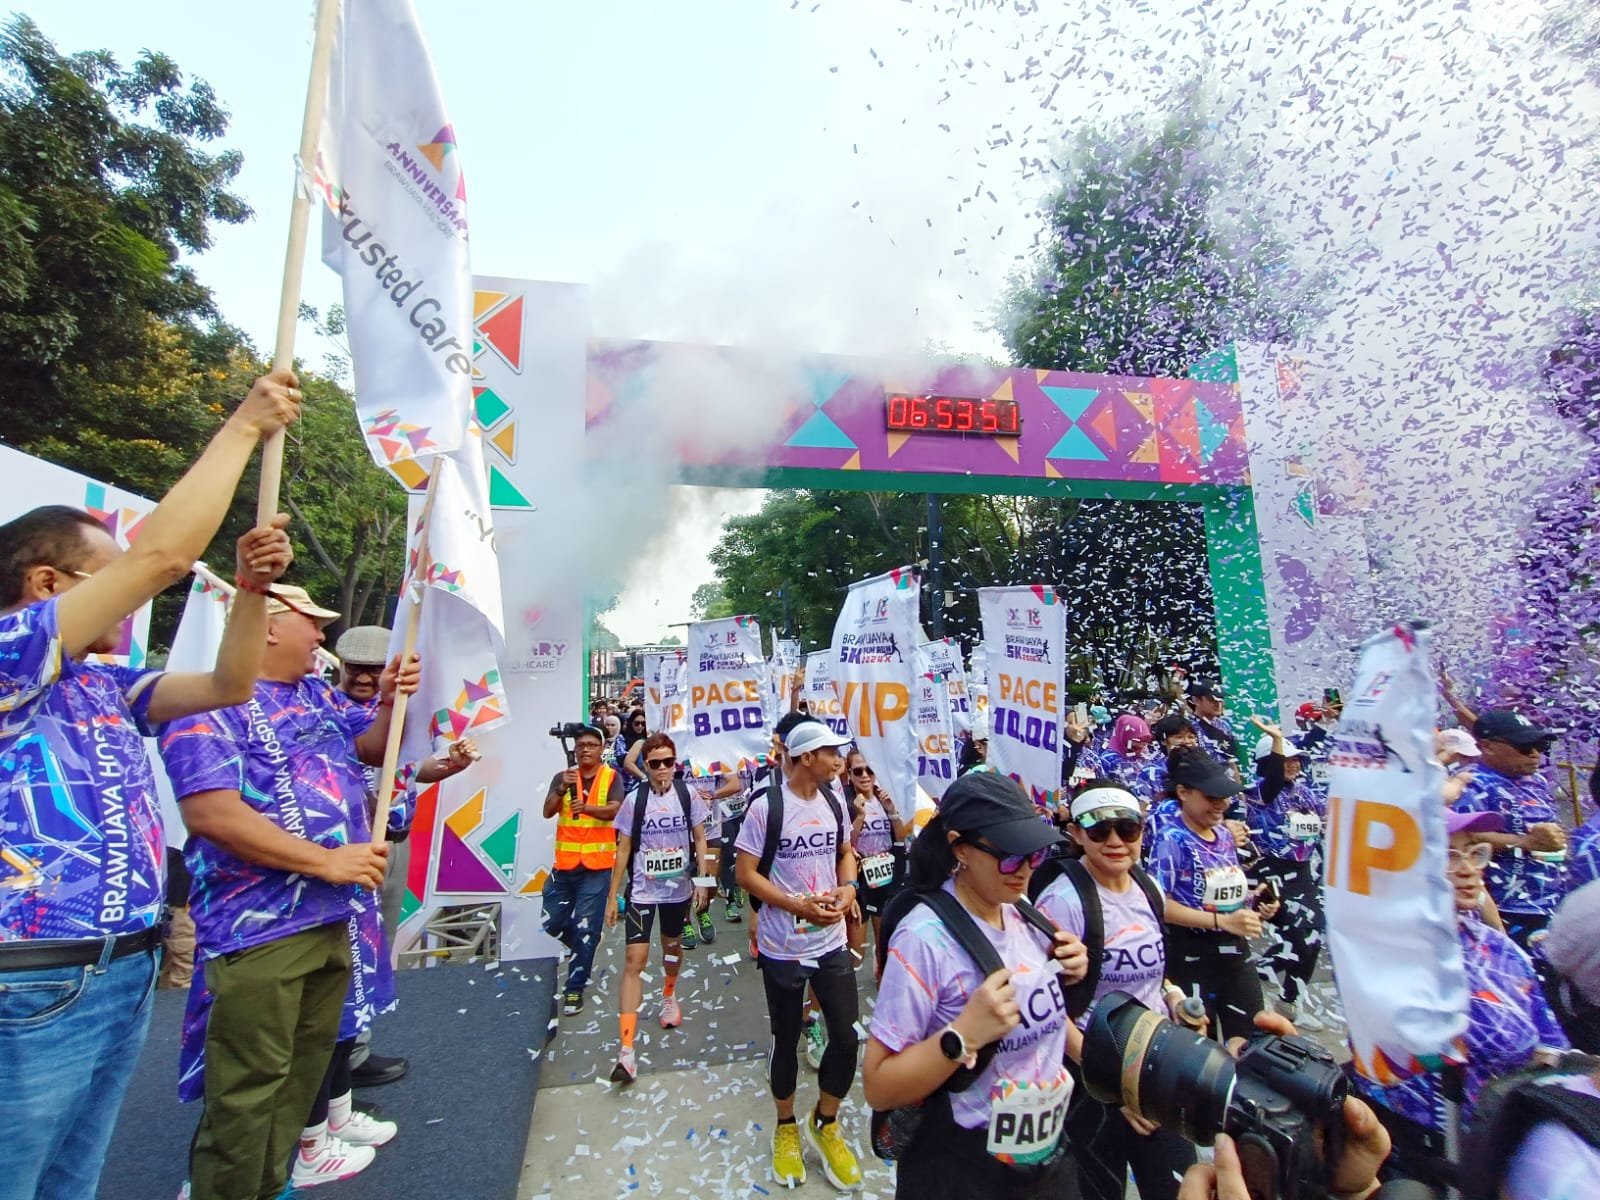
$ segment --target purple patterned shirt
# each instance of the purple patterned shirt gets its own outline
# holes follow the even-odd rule
[[[1314,789],[1302,778],[1285,785],[1269,804],[1252,797],[1248,805],[1248,820],[1252,841],[1264,856],[1298,862],[1308,862],[1321,841],[1326,807],[1325,797]]]
[[[1213,831],[1216,837],[1209,843],[1193,832],[1177,813],[1163,824],[1150,857],[1149,871],[1169,897],[1188,907],[1225,913],[1243,908],[1248,892],[1231,831],[1220,824]]]
[[[83,939],[137,933],[156,924],[164,899],[164,838],[152,771],[142,739],[150,734],[146,717],[159,672],[78,662],[62,653],[55,599],[0,617],[0,942],[27,939]]]
[[[1514,779],[1480,763],[1474,769],[1454,809],[1459,812],[1493,812],[1505,817],[1507,833],[1524,834],[1531,824],[1559,821],[1549,781],[1539,774]],[[1542,862],[1523,850],[1498,849],[1486,873],[1487,887],[1502,912],[1553,915],[1562,895],[1562,865]]]
[[[1600,813],[1597,813],[1572,832],[1569,839],[1563,884],[1564,896],[1589,883],[1600,880]]]
[[[355,754],[354,739],[372,724],[375,711],[352,701],[323,682],[309,676],[292,683],[260,680],[247,704],[173,721],[162,732],[160,749],[179,802],[190,795],[213,790],[237,791],[244,803],[290,833],[328,848],[370,840],[364,771]],[[191,837],[184,856],[193,877],[190,910],[196,924],[197,948],[202,960],[277,940],[331,922],[343,922],[377,902],[371,893],[354,885],[335,886],[321,880],[247,862],[203,838]]]

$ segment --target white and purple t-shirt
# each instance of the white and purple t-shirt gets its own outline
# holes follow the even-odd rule
[[[687,901],[692,895],[692,877],[698,873],[692,835],[693,828],[705,825],[711,807],[695,788],[690,787],[690,819],[686,825],[682,803],[675,787],[669,784],[666,794],[656,793],[647,785],[627,794],[612,823],[619,835],[631,837],[637,805],[646,805],[638,845],[634,847],[631,884],[629,899],[633,906]]]
[[[1130,879],[1122,892],[1115,892],[1096,881],[1103,916],[1104,944],[1095,999],[1114,991],[1124,991],[1158,1014],[1166,1012],[1162,990],[1165,978],[1164,926],[1159,914],[1152,912],[1144,889]],[[1064,874],[1051,883],[1040,896],[1036,905],[1062,929],[1081,938],[1087,925],[1078,892],[1071,879]],[[1086,1028],[1091,1014],[1088,1010],[1078,1020],[1079,1028]]]
[[[988,1126],[992,1094],[1001,1079],[1032,1082],[1053,1081],[1060,1075],[1066,1046],[1067,1008],[1058,965],[1052,960],[1042,935],[1025,921],[1011,905],[1003,905],[1004,931],[973,918],[1010,970],[1022,1021],[1001,1042],[987,1069],[968,1088],[949,1094],[954,1121],[965,1130]],[[961,1012],[970,996],[982,983],[981,970],[934,912],[925,905],[918,905],[900,923],[891,939],[871,1023],[871,1036],[895,1054],[943,1029]],[[953,883],[945,883],[944,890],[954,895]]]
[[[1196,834],[1180,817],[1163,825],[1150,856],[1149,871],[1170,898],[1188,907],[1221,913],[1237,911],[1245,905],[1249,891],[1248,883],[1240,866],[1232,832],[1222,824],[1212,830],[1214,838],[1208,841]]]
[[[783,787],[784,824],[769,878],[775,886],[792,895],[815,895],[833,892],[838,886],[839,825],[829,801],[820,790],[812,799],[801,799],[786,782]],[[762,908],[756,931],[760,955],[781,960],[814,960],[844,947],[847,939],[843,920],[814,930],[800,927],[795,914],[768,904]],[[768,795],[764,792],[750,802],[735,845],[737,851],[761,857],[766,836],[768,812]]]
[[[870,796],[864,802],[864,819],[860,829],[853,834],[853,846],[859,856],[864,857],[891,852],[894,842],[894,822],[876,796]]]

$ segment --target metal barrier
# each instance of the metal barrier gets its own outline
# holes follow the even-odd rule
[[[501,907],[500,902],[488,902],[483,904],[443,907],[432,915],[409,945],[400,949],[397,960],[400,967],[421,966],[440,961],[497,960],[499,956]]]

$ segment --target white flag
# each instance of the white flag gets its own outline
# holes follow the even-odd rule
[[[685,650],[646,654],[644,660],[643,706],[645,711],[647,729],[651,732],[663,732],[673,736],[681,734],[688,728],[687,689],[687,662]]]
[[[810,715],[824,723],[836,734],[849,736],[848,724],[844,717],[842,700],[835,686],[831,650],[821,650],[805,655],[805,678],[803,694]]]
[[[916,660],[918,669],[914,699],[913,721],[918,743],[918,784],[935,800],[941,798],[955,776],[954,737],[950,694],[946,677],[943,651],[949,646],[944,642],[929,642],[919,647]]]
[[[691,623],[687,639],[687,682],[689,697],[689,736],[679,744],[679,753],[698,775],[729,773],[764,763],[770,750],[770,737],[764,704],[768,683],[759,624],[753,616],[736,617]]]
[[[397,653],[403,644],[411,604],[422,603],[417,649],[422,664],[421,688],[409,702],[399,762],[402,766],[419,763],[463,736],[484,732],[510,718],[499,662],[504,650],[501,588],[480,432],[474,425],[458,453],[434,457],[427,465],[438,478],[429,485],[436,490],[428,520],[427,563],[418,562],[418,544],[425,499],[414,496],[411,501],[411,530],[408,542],[408,579],[394,627],[392,649]]]
[[[965,669],[962,664],[959,644],[949,637],[923,644],[921,650],[926,654],[928,670],[944,678],[948,695],[951,722],[956,736],[970,733],[972,715]]]
[[[1040,807],[1054,808],[1061,797],[1061,732],[1064,707],[1065,610],[1054,589],[1046,584],[979,589],[979,599],[988,669],[992,679],[988,765],[1020,782]]]
[[[980,642],[971,648],[967,677],[967,689],[973,718],[982,718],[987,721],[989,710],[988,655],[986,647]]]
[[[1382,1085],[1463,1059],[1469,997],[1452,889],[1446,875],[1446,808],[1440,796],[1445,772],[1432,753],[1438,695],[1429,663],[1430,632],[1395,629],[1365,642],[1354,687],[1332,739],[1325,873],[1325,906],[1330,950],[1343,1008],[1349,1024],[1353,1066],[1360,1074]]]
[[[474,294],[469,259],[466,192],[460,154],[410,0],[343,0],[314,181],[324,203],[323,260],[341,276],[359,422],[379,465],[458,449],[470,419]]]
[[[898,804],[907,804],[915,795],[917,771],[917,739],[912,717],[912,699],[916,668],[916,647],[920,638],[918,611],[920,596],[915,569],[904,567],[851,585],[834,629],[830,664],[852,737],[880,782]]]

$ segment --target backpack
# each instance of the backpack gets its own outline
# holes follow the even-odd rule
[[[630,892],[634,876],[633,868],[642,835],[647,806],[652,793],[648,786],[635,793],[635,806],[632,818],[629,853],[625,875],[627,886]],[[688,837],[688,856],[691,863],[694,857],[692,810],[692,800],[686,783],[680,778],[675,777],[672,782],[682,806]]]
[[[882,918],[882,932],[876,939],[877,968],[880,978],[887,954],[887,947],[897,926],[919,903],[930,907],[979,969],[982,979],[1005,966],[994,946],[959,900],[941,888],[904,890],[888,902]],[[966,1090],[987,1069],[999,1047],[997,1041],[977,1049],[975,1068],[959,1067],[942,1086],[919,1103],[892,1110],[872,1110],[869,1136],[875,1156],[890,1162],[904,1156],[933,1103],[948,1104],[948,1093]],[[1028,900],[1014,902],[1019,914],[1053,943],[1056,926]]]
[[[1600,1054],[1600,1007],[1589,1002],[1569,979],[1563,976],[1540,954],[1533,957],[1536,972],[1539,976],[1542,989],[1559,1023],[1576,1049],[1591,1054]]]
[[[1089,949],[1087,974],[1079,983],[1063,986],[1069,1012],[1076,1017],[1086,1011],[1093,1000],[1100,980],[1105,936],[1103,910],[1096,882],[1079,859],[1056,858],[1047,860],[1033,876],[1029,885],[1030,899],[1036,902],[1046,887],[1058,877],[1065,875],[1076,890],[1084,917],[1083,941]],[[1164,924],[1164,899],[1157,884],[1141,867],[1133,865],[1130,877],[1144,892],[1155,920]]]
[[[1459,1182],[1463,1200],[1499,1200],[1504,1171],[1520,1143],[1539,1123],[1553,1121],[1564,1126],[1600,1152],[1600,1099],[1570,1090],[1550,1080],[1560,1076],[1594,1072],[1600,1061],[1586,1054],[1566,1054],[1560,1066],[1521,1072],[1491,1081],[1479,1095],[1470,1132],[1463,1140]]]
[[[763,846],[756,872],[769,880],[780,842],[784,817],[783,783],[780,771],[775,767],[768,783],[767,796],[768,806]],[[848,828],[841,805],[828,786],[819,784],[819,791],[826,800],[838,826],[837,853],[842,854],[849,847]],[[748,897],[753,911],[759,911],[762,903],[753,895]]]

